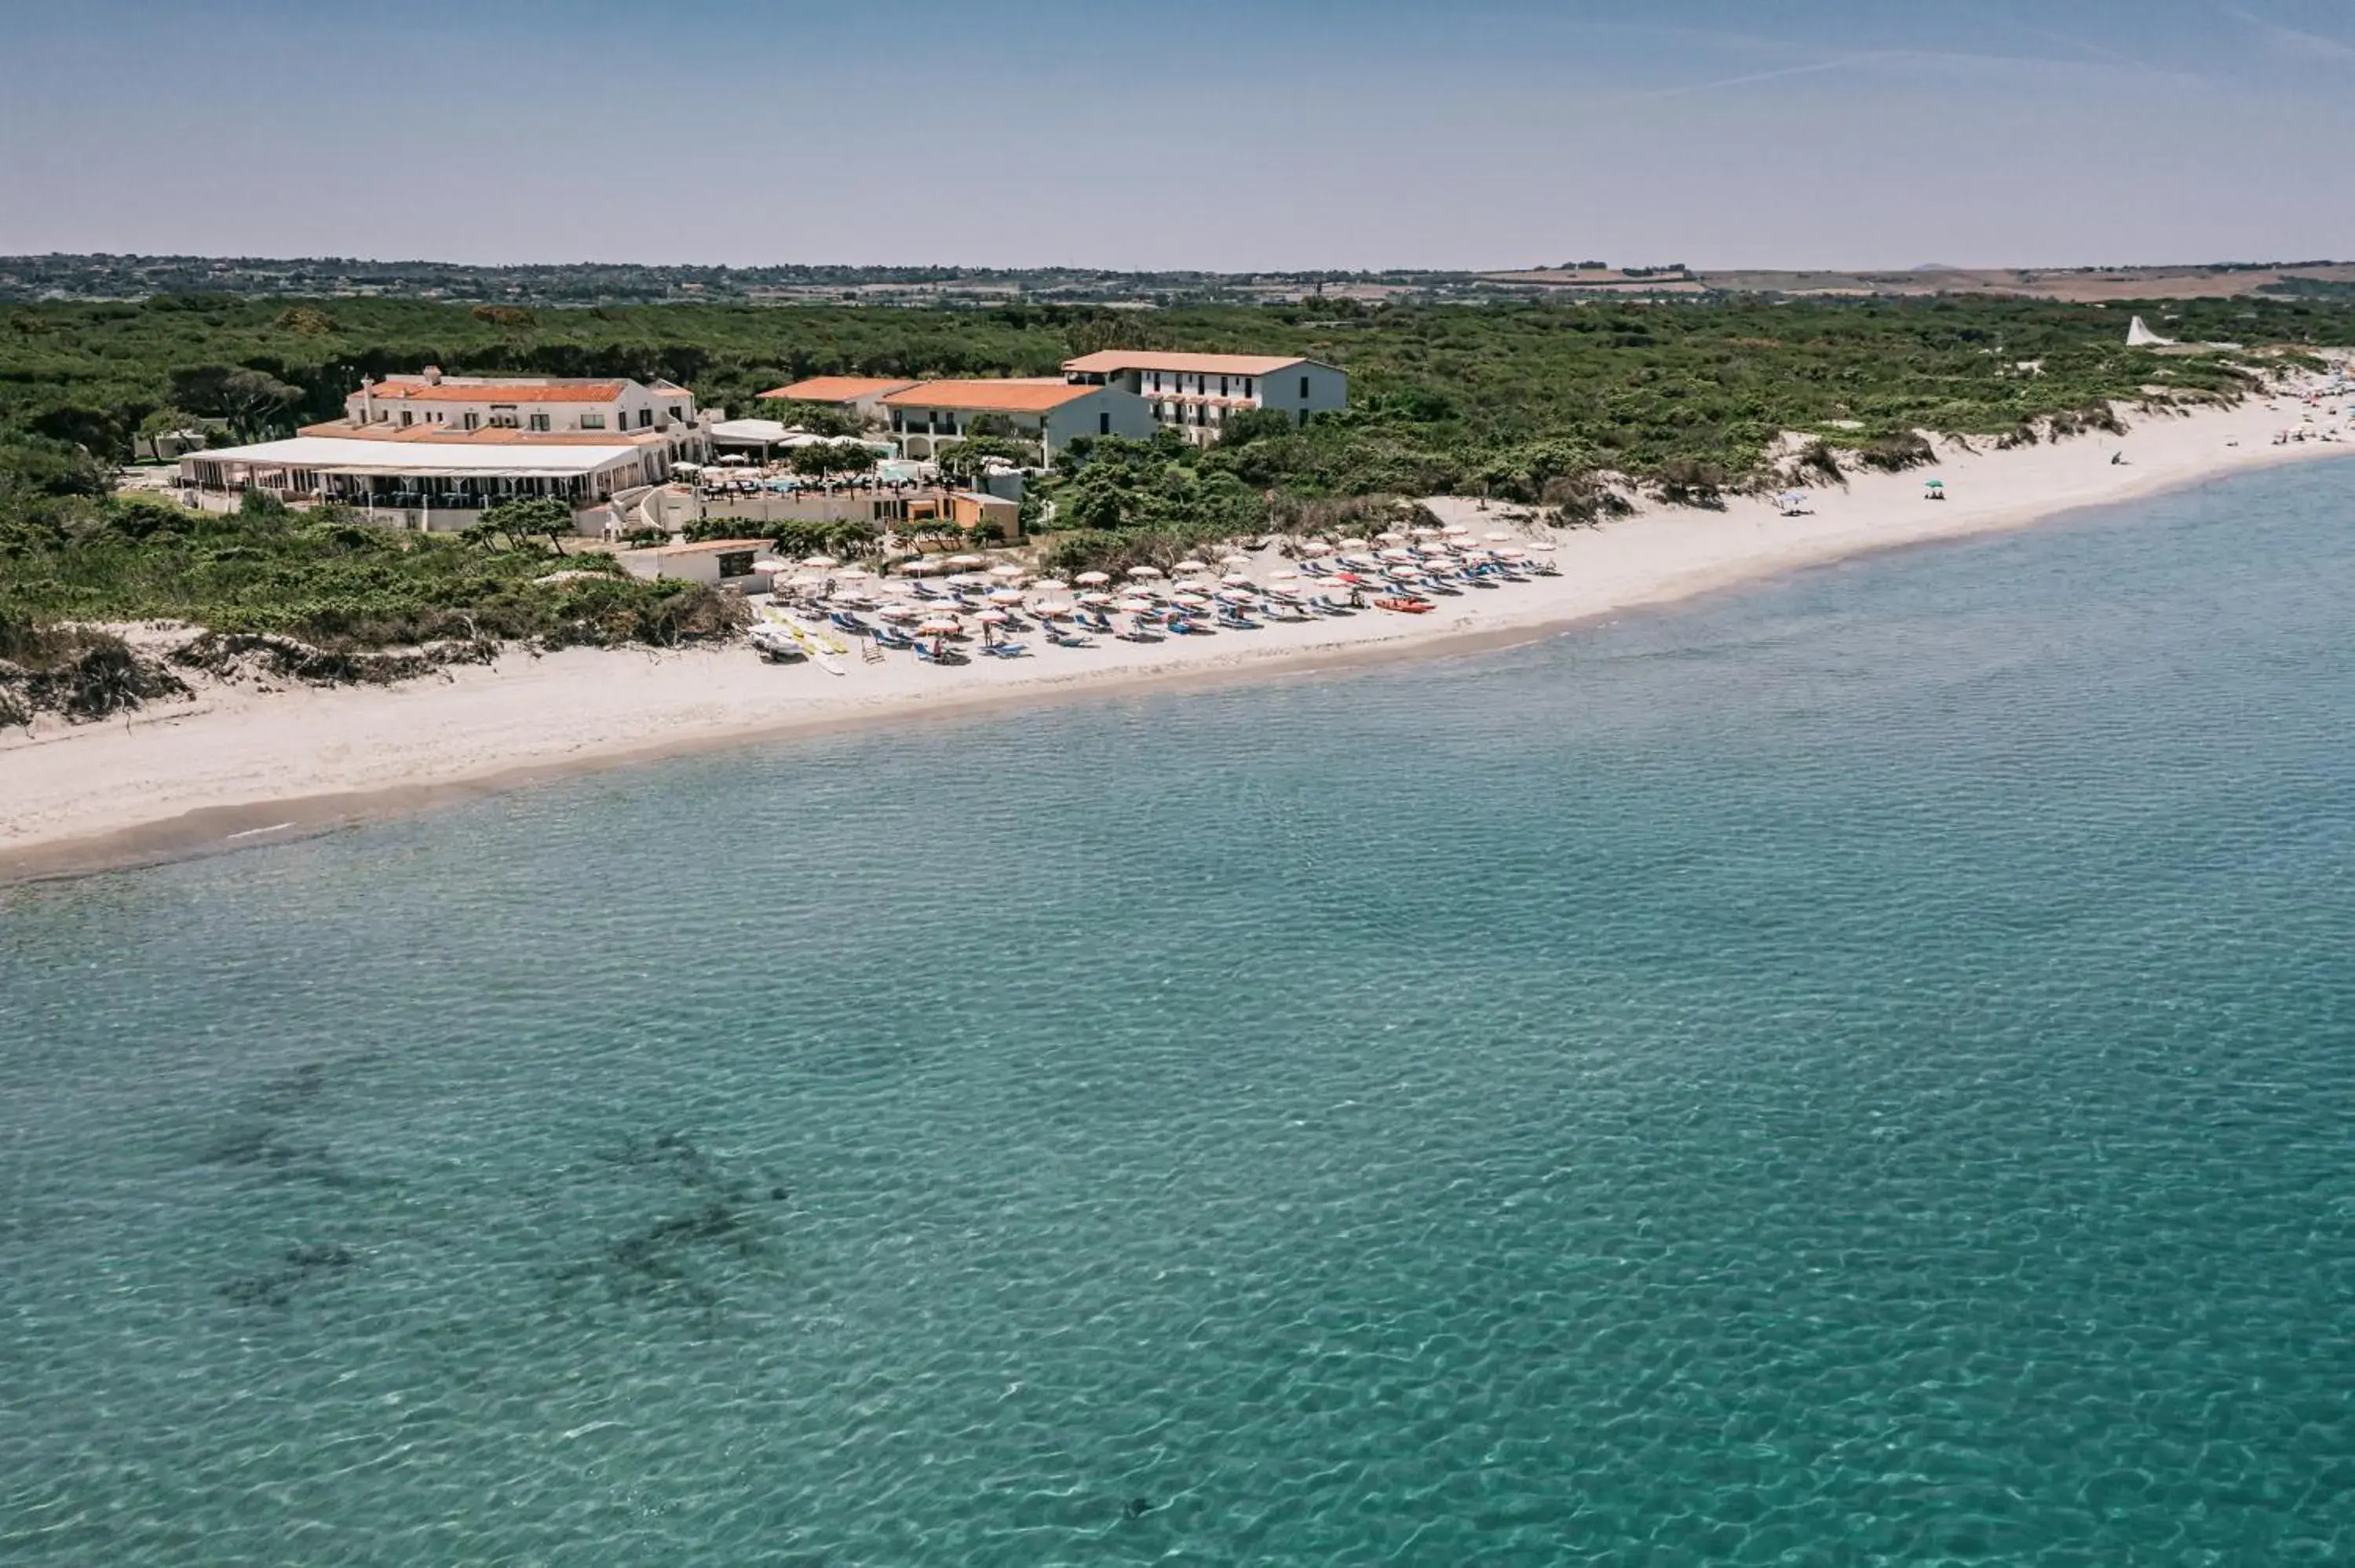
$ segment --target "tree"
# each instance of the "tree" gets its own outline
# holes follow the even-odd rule
[[[176,405],[228,420],[242,435],[251,436],[277,422],[304,401],[303,390],[266,372],[247,367],[213,365],[172,370],[169,375],[171,400]]]
[[[877,465],[880,456],[873,448],[856,440],[816,442],[792,449],[785,459],[795,473],[821,478],[868,471]]]
[[[975,435],[948,444],[935,450],[934,461],[944,476],[967,485],[977,481],[994,459],[1022,466],[1035,464],[1039,454],[1036,444],[997,437]]]
[[[545,539],[551,552],[561,553],[560,538],[573,530],[572,510],[563,501],[552,498],[536,498],[495,505],[484,511],[475,528],[465,531],[468,537],[485,545],[503,536],[511,550],[522,550],[529,540]]]

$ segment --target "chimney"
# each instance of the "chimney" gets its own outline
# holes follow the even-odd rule
[[[442,379],[442,373],[439,366],[428,365],[423,368],[422,378],[428,386],[439,386]]]
[[[373,423],[374,410],[373,389],[376,381],[371,376],[363,375],[360,390],[362,405],[361,424]]]

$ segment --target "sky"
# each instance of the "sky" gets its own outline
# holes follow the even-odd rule
[[[2355,257],[2355,0],[503,0],[488,5],[0,0],[0,253],[90,251],[510,261],[943,264],[1208,270],[1498,268],[1575,261],[1764,268],[2073,265]]]

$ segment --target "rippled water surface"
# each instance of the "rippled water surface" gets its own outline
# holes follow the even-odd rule
[[[2291,1563],[2355,1555],[2355,469],[2286,471],[2012,537],[1870,560],[1504,653],[1211,693],[1170,694],[665,763],[308,842],[15,895],[0,916],[0,1562],[645,1563]]]

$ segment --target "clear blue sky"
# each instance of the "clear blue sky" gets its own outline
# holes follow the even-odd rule
[[[886,0],[874,4],[510,0],[467,5],[0,0],[8,63],[0,105],[0,251],[118,250],[506,260],[829,261],[1216,268],[1525,265],[1581,259],[1758,266],[1976,264],[2355,257],[2355,4],[2336,0],[1684,0],[1680,5],[1369,0]]]

